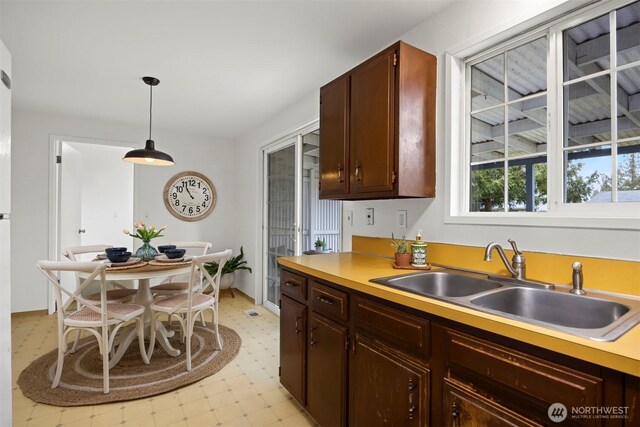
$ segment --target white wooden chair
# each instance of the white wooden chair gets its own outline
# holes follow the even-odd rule
[[[152,324],[148,357],[152,354],[155,341],[155,334],[159,315],[166,314],[170,318],[176,314],[183,333],[183,341],[186,337],[186,351],[187,371],[191,371],[191,340],[196,316],[203,313],[206,309],[211,309],[213,314],[213,328],[218,349],[222,349],[223,343],[218,329],[218,315],[219,287],[222,268],[232,254],[232,250],[228,249],[224,251],[196,257],[192,260],[189,285],[186,293],[176,295],[156,300],[151,306],[152,314]],[[204,267],[205,264],[213,261],[218,262],[220,267],[215,275],[211,276]],[[209,287],[213,288],[211,294],[204,293]],[[202,282],[206,284],[199,286],[198,291],[193,289]]]
[[[161,284],[151,287],[151,291],[154,296],[166,296],[186,293],[189,286],[189,277],[185,277],[183,274],[166,278]],[[205,255],[212,246],[212,243],[208,242],[190,241],[184,242],[172,242],[171,244],[179,248],[187,249],[187,253],[184,255],[189,255],[189,252],[193,252],[196,256]],[[197,286],[194,291],[198,289]]]
[[[128,288],[117,282],[107,282],[115,289],[107,290],[107,302],[110,303],[126,302],[131,301],[137,292],[137,290]],[[91,245],[87,246],[80,246],[67,248],[63,250],[62,254],[71,261],[79,261],[78,256],[85,254],[93,254],[104,253],[106,248],[113,247],[110,245]],[[100,292],[87,295],[84,298],[91,303],[95,303],[100,300]],[[80,277],[76,274],[77,287],[79,287],[81,282]]]
[[[107,289],[106,294],[107,303],[111,304],[116,303],[131,302],[136,294],[137,290],[128,288],[117,282],[109,281],[106,286],[110,285],[115,289]],[[113,247],[110,245],[87,245],[85,246],[80,246],[67,248],[62,251],[63,256],[71,261],[76,262],[80,261],[80,255],[104,253],[106,248]],[[91,304],[97,304],[100,300],[101,296],[101,292],[95,292],[84,296],[84,299]],[[71,349],[71,353],[75,353],[80,337],[80,331],[77,330],[73,345]],[[76,290],[80,287],[82,280],[76,273]]]
[[[158,285],[150,287],[153,297],[162,296],[168,296],[186,293],[189,285],[189,275],[181,275],[171,276]],[[170,242],[178,248],[182,248],[187,250],[186,255],[194,254],[195,255],[206,255],[208,251],[212,246],[212,243],[200,241],[186,241],[182,242]],[[205,326],[204,316],[201,314],[201,322],[202,326]],[[200,283],[194,289],[195,292],[200,288]],[[171,324],[171,318],[168,323]]]
[[[38,266],[53,286],[57,305],[58,333],[58,356],[55,376],[51,388],[56,388],[59,383],[63,369],[64,357],[67,351],[67,335],[74,330],[84,330],[94,335],[98,342],[99,352],[102,356],[103,366],[103,393],[109,393],[109,355],[115,353],[114,347],[116,334],[125,325],[136,322],[141,356],[145,364],[149,364],[149,360],[145,351],[144,340],[144,315],[145,307],[137,304],[108,304],[106,294],[105,265],[101,263],[85,262],[67,262],[39,261]],[[79,287],[72,293],[61,286],[56,274],[63,271],[75,272],[77,274],[83,272],[88,274]],[[100,281],[101,286],[100,299],[97,303],[88,301],[80,293],[96,279]],[[70,297],[64,305],[62,297],[63,293]],[[77,304],[75,309],[69,309],[73,302]]]

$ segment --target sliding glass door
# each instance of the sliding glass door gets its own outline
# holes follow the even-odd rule
[[[314,241],[319,240],[326,242],[326,251],[339,252],[341,247],[341,202],[332,200],[319,200],[319,132],[317,128],[310,128],[305,131],[268,146],[264,151],[264,168],[263,255],[263,305],[273,311],[279,314],[280,294],[280,279],[277,258],[281,256],[297,256],[306,253],[314,253]]]
[[[264,265],[263,269],[265,273],[264,292],[264,305],[274,311],[279,311],[280,289],[279,271],[276,258],[283,256],[299,255],[301,251],[301,209],[300,205],[301,193],[301,185],[299,180],[301,164],[301,137],[297,136],[278,144],[265,151],[264,159],[265,207],[264,217],[266,221],[264,241]]]

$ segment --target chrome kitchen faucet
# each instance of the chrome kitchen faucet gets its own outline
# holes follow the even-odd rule
[[[526,267],[525,258],[522,253],[517,247],[516,241],[509,239],[508,241],[511,245],[514,251],[514,255],[510,264],[502,247],[498,243],[494,242],[489,243],[485,250],[484,261],[492,261],[492,250],[496,249],[505,266],[512,276],[514,278],[523,280],[526,279]]]

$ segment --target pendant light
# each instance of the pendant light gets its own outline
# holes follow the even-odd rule
[[[130,151],[124,156],[123,160],[133,163],[157,166],[169,166],[174,165],[174,161],[170,155],[160,151],[156,150],[154,142],[151,138],[152,112],[152,95],[153,87],[158,85],[160,81],[154,77],[143,77],[144,83],[150,86],[150,111],[149,138],[146,142],[145,149],[137,149]]]

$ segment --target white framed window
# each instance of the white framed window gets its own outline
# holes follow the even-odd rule
[[[451,142],[445,160],[450,167],[449,191],[446,195],[446,222],[640,229],[640,36],[640,1],[613,0],[590,6],[490,48],[446,57],[448,115],[445,130]]]

